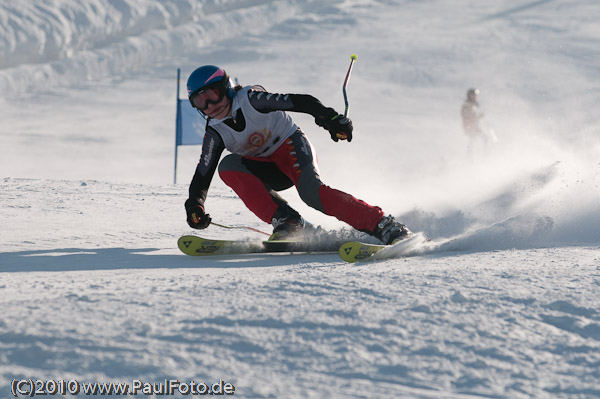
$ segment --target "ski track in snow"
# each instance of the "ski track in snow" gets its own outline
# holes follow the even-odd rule
[[[600,229],[598,116],[588,105],[598,103],[600,94],[591,84],[598,75],[596,1],[512,1],[495,4],[360,0],[356,1],[237,0],[175,1],[0,1],[0,280],[0,397],[9,397],[12,379],[75,379],[81,382],[159,382],[170,379],[233,383],[240,398],[600,398]],[[320,164],[328,183],[376,203],[431,239],[385,251],[402,257],[348,265],[335,254],[256,255],[197,258],[180,255],[175,243],[179,235],[190,234],[182,207],[199,148],[181,149],[180,184],[171,184],[174,117],[174,72],[180,66],[184,76],[201,63],[223,63],[243,84],[264,83],[268,89],[313,93],[327,104],[340,108],[343,72],[350,53],[359,53],[349,90],[355,134],[354,143],[334,143],[307,118],[297,117],[321,154]],[[486,112],[500,139],[496,148],[466,151],[456,116],[466,88],[480,84]],[[215,175],[206,207],[217,222],[268,230]],[[259,233],[213,226],[192,233],[213,238],[263,238]],[[341,225],[307,208],[292,192],[283,194],[312,222],[338,230]]]

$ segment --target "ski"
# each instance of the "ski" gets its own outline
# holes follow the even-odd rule
[[[192,235],[186,235],[178,238],[178,247],[184,254],[192,256],[206,256],[217,255],[240,254],[267,253],[304,252],[317,253],[335,252],[336,248],[319,246],[309,242],[295,241],[291,240],[273,241],[232,240],[210,239]]]
[[[339,254],[342,259],[347,262],[352,263],[366,260],[372,258],[373,255],[389,246],[381,244],[374,244],[364,243],[356,241],[349,241],[341,245],[339,249]]]
[[[347,262],[352,263],[365,261],[404,257],[427,252],[436,246],[422,233],[415,233],[408,238],[389,245],[367,243],[355,241],[349,241],[342,244],[339,248],[339,254],[342,259]]]

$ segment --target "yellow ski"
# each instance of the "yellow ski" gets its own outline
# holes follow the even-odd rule
[[[268,253],[293,252],[333,252],[332,248],[319,247],[307,242],[287,240],[273,241],[227,240],[222,240],[208,239],[192,235],[186,235],[178,238],[178,247],[184,254],[192,256],[204,256],[234,254]]]
[[[371,244],[353,241],[347,242],[341,245],[339,249],[339,255],[344,261],[352,263],[369,259],[376,253],[389,246],[386,245]]]
[[[440,245],[432,241],[423,232],[417,232],[402,240],[394,242],[389,245],[364,243],[354,241],[343,243],[339,249],[339,254],[342,259],[347,262],[355,262],[371,260],[378,260],[411,256],[422,254],[435,250]]]

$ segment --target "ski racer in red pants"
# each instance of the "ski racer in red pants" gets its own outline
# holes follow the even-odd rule
[[[212,178],[218,166],[220,178],[237,193],[248,208],[262,220],[273,225],[274,229],[271,239],[283,239],[303,229],[306,221],[277,192],[295,186],[302,200],[310,206],[349,224],[356,229],[371,234],[387,244],[407,237],[411,233],[404,225],[385,215],[381,208],[370,205],[348,194],[325,185],[321,180],[316,162],[314,149],[306,136],[288,115],[287,111],[307,113],[314,117],[317,124],[329,131],[334,142],[340,139],[351,141],[353,128],[350,119],[325,106],[313,96],[300,94],[280,94],[268,93],[261,86],[232,87],[229,77],[223,69],[212,65],[206,65],[195,70],[187,80],[187,89],[190,102],[207,121],[201,156],[189,189],[189,197],[185,203],[188,224],[193,228],[204,229],[210,224],[211,218],[205,211],[204,204]],[[230,153],[219,163],[219,159],[226,148]]]

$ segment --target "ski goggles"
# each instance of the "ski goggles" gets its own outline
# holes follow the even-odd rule
[[[221,84],[216,84],[199,90],[191,95],[189,99],[192,106],[197,109],[201,111],[205,111],[211,104],[217,104],[224,98],[225,94],[225,90]]]

